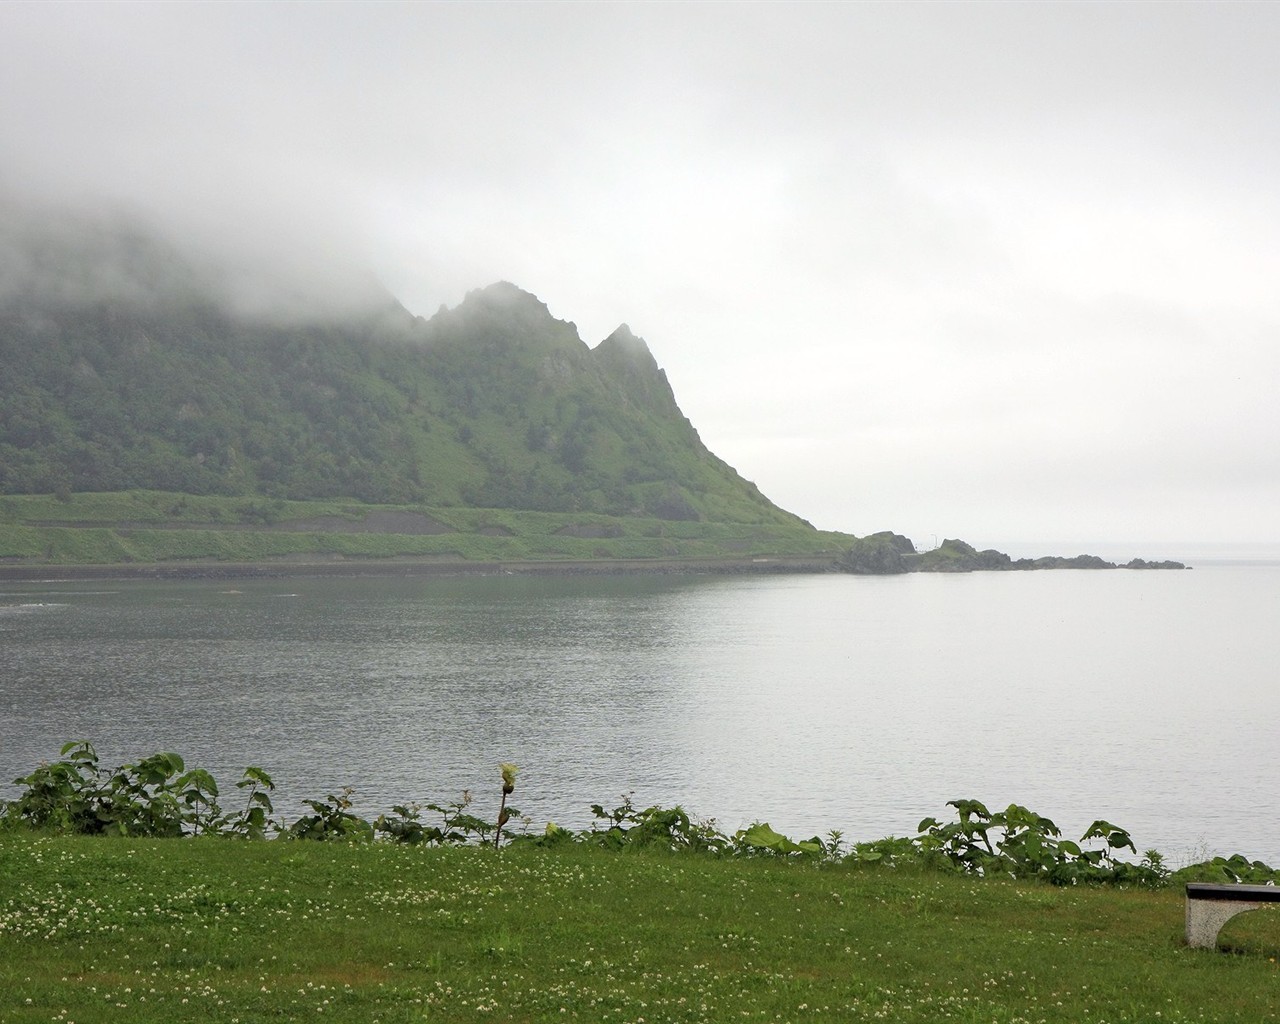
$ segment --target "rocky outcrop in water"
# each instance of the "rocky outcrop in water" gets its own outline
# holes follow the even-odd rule
[[[990,571],[1069,569],[1186,569],[1185,564],[1175,561],[1152,561],[1136,558],[1121,566],[1094,555],[1083,554],[1071,557],[1053,556],[1013,559],[1008,554],[992,549],[978,550],[962,540],[947,539],[935,549],[917,553],[909,538],[886,531],[858,539],[836,562],[838,570],[854,574],[883,575],[917,572],[956,573]]]
[[[902,574],[908,571],[907,558],[915,555],[914,544],[904,536],[884,531],[857,540],[837,561],[837,567],[842,571],[855,574],[872,575]]]

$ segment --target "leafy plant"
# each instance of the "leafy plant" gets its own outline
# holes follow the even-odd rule
[[[187,818],[183,801],[190,797],[193,820],[199,821],[197,807],[208,791],[202,788],[212,779],[202,772],[200,778],[189,777],[173,781],[185,768],[182,757],[165,751],[109,771],[100,768],[97,752],[89,741],[73,741],[62,746],[58,762],[39,766],[31,775],[15,780],[15,784],[27,786],[26,791],[6,806],[6,816],[36,827],[76,833],[168,837],[182,835]]]
[[[632,802],[632,794],[623,794],[621,804],[607,811],[599,804],[592,805],[591,809],[598,822],[609,822],[606,828],[594,827],[580,836],[584,842],[613,849],[634,848],[651,846],[675,850],[718,853],[730,850],[732,842],[710,822],[695,822],[681,806],[666,808],[656,805],[637,811]]]
[[[1230,884],[1280,884],[1280,869],[1274,868],[1260,860],[1251,861],[1243,855],[1238,853],[1230,856],[1218,856],[1182,868],[1168,876],[1170,881],[1177,883],[1193,881]]]
[[[5,804],[5,815],[8,820],[22,822],[34,828],[71,832],[90,832],[89,822],[96,820],[92,808],[99,773],[97,753],[89,741],[73,741],[62,745],[59,761],[38,766],[31,774],[13,780],[15,785],[25,786],[26,790],[18,798]]]
[[[924,857],[937,857],[963,871],[985,875],[1003,874],[1015,878],[1041,878],[1053,883],[1102,882],[1156,885],[1164,880],[1162,864],[1152,858],[1150,850],[1146,859],[1138,864],[1117,860],[1114,852],[1125,849],[1137,853],[1128,832],[1104,820],[1093,821],[1078,843],[1063,838],[1055,822],[1020,805],[1011,804],[1003,811],[992,812],[977,800],[957,800],[947,803],[957,811],[957,821],[943,823],[932,817],[921,820],[915,841]],[[1101,840],[1102,847],[1088,850],[1079,844]]]
[[[885,867],[896,867],[910,863],[929,863],[929,858],[925,857],[915,841],[909,837],[887,837],[874,841],[855,843],[843,861]]]
[[[105,785],[97,790],[95,812],[104,832],[123,835],[175,837],[183,834],[186,817],[177,787],[170,783],[184,771],[184,759],[176,753],[161,752],[143,759],[135,764],[125,764],[110,774]],[[190,806],[194,809],[197,805],[194,800]]]
[[[219,810],[217,805],[218,789],[217,782],[207,770],[197,768],[186,772],[173,782],[173,789],[181,806],[185,809],[184,820],[191,823],[193,834],[199,835],[202,829],[207,832],[215,828]]]
[[[390,816],[384,814],[375,819],[373,826],[376,833],[385,833],[392,841],[416,846],[427,841],[427,829],[421,821],[421,805],[413,803],[406,805],[394,805]]]
[[[443,805],[434,803],[422,804],[394,805],[392,815],[381,815],[375,822],[375,830],[384,834],[392,841],[412,845],[460,845],[474,841],[483,844],[496,829],[496,824],[475,816],[468,811],[473,799],[470,791],[464,791],[460,799]],[[420,814],[424,808],[440,815],[441,821],[439,825],[424,823]],[[510,818],[519,813],[511,809]]]
[[[236,787],[246,792],[246,803],[242,810],[224,816],[216,820],[215,827],[220,834],[255,839],[264,839],[269,828],[279,831],[279,826],[270,818],[274,810],[270,794],[276,787],[268,773],[255,765],[244,768],[242,779],[236,783]]]
[[[768,823],[755,822],[744,830],[738,831],[733,837],[735,842],[739,847],[752,852],[766,852],[785,855],[793,854],[820,855],[825,852],[822,840],[816,837],[810,840],[799,842],[794,841],[772,829]]]
[[[330,794],[323,800],[307,800],[303,802],[312,808],[314,813],[300,817],[284,831],[283,835],[288,838],[306,840],[321,840],[364,841],[371,840],[374,835],[373,824],[349,811],[352,806],[351,796],[353,791],[351,787],[344,787],[339,795]]]

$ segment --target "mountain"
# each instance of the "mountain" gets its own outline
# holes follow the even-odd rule
[[[295,294],[275,312],[270,302],[240,303],[229,284],[142,233],[99,232],[88,239],[62,233],[0,260],[0,411],[0,494],[150,490],[297,499],[345,497],[370,502],[646,515],[669,520],[794,524],[802,521],[774,505],[701,442],[644,341],[623,325],[593,349],[583,342],[573,324],[554,318],[540,299],[506,282],[471,292],[459,305],[427,319],[414,317],[388,295],[367,288],[351,304],[329,303],[313,315],[302,314]]]

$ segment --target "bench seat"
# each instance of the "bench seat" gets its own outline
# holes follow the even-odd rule
[[[1222,926],[1236,914],[1259,909],[1267,903],[1280,903],[1280,887],[1264,885],[1202,883],[1186,883],[1186,942],[1192,948],[1216,948],[1218,934]]]

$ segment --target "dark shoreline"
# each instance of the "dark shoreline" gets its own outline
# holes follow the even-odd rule
[[[783,556],[758,558],[652,559],[615,559],[475,562],[459,560],[335,560],[311,562],[297,561],[244,563],[196,562],[94,565],[0,564],[0,582],[75,582],[99,580],[228,580],[245,579],[414,577],[419,576],[672,574],[762,575],[767,574],[812,574],[836,572],[833,558]]]

